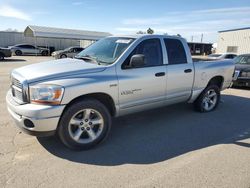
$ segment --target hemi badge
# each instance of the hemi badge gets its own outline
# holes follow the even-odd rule
[[[116,87],[118,85],[116,84],[111,84],[110,87]]]

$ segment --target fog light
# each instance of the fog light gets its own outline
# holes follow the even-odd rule
[[[24,121],[24,125],[28,128],[34,128],[34,125],[32,121],[28,119],[25,119]]]

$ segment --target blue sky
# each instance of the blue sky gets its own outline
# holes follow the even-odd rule
[[[150,27],[160,34],[166,33],[171,34],[180,34],[190,42],[192,36],[194,36],[194,41],[199,41],[203,32],[205,42],[216,42],[217,38],[217,31],[221,30],[244,27],[250,27],[250,0],[209,0],[205,1],[199,0],[174,0],[169,1],[165,0],[143,0],[125,0],[123,1],[113,0],[26,0],[0,0],[0,30],[5,30],[9,28],[16,29],[22,32],[27,25],[35,25],[56,27],[76,29],[104,31],[114,34],[133,34],[140,30],[145,30]]]

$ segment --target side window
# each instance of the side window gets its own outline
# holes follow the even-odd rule
[[[76,48],[76,52],[81,52],[83,49],[84,48]]]
[[[175,64],[183,64],[187,63],[187,59],[185,50],[183,45],[181,41],[177,39],[164,39],[164,41],[168,56],[168,62],[170,65]]]
[[[26,48],[33,49],[35,49],[35,47],[31,45],[26,45]]]
[[[163,64],[163,60],[162,53],[161,43],[159,39],[149,39],[142,41],[132,52],[125,61],[122,66],[122,68],[128,68],[129,66],[130,60],[133,55],[141,54],[144,55],[145,59],[145,63],[144,67],[157,66],[161,65]]]
[[[226,55],[227,60],[228,59],[232,59],[236,57],[236,55]]]

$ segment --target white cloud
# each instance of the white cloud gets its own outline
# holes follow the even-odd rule
[[[120,27],[115,28],[118,33],[122,32],[127,34],[130,33],[135,33],[140,30],[146,31],[148,27],[153,28],[156,33],[180,34],[188,39],[192,36],[199,38],[203,32],[205,41],[209,42],[213,42],[217,40],[217,32],[220,30],[236,28],[245,27],[249,27],[250,19],[250,7],[237,7],[235,8],[230,8],[210,9],[189,11],[175,12],[170,12],[164,15],[159,17],[143,18],[131,18],[122,20]]]
[[[80,1],[76,1],[78,2],[74,2],[71,4],[77,6],[78,5],[82,5],[84,3]]]
[[[27,14],[23,12],[22,11],[12,7],[10,6],[4,5],[0,7],[0,16],[7,17],[9,17],[23,20],[28,21],[32,20],[31,19],[31,17]]]

